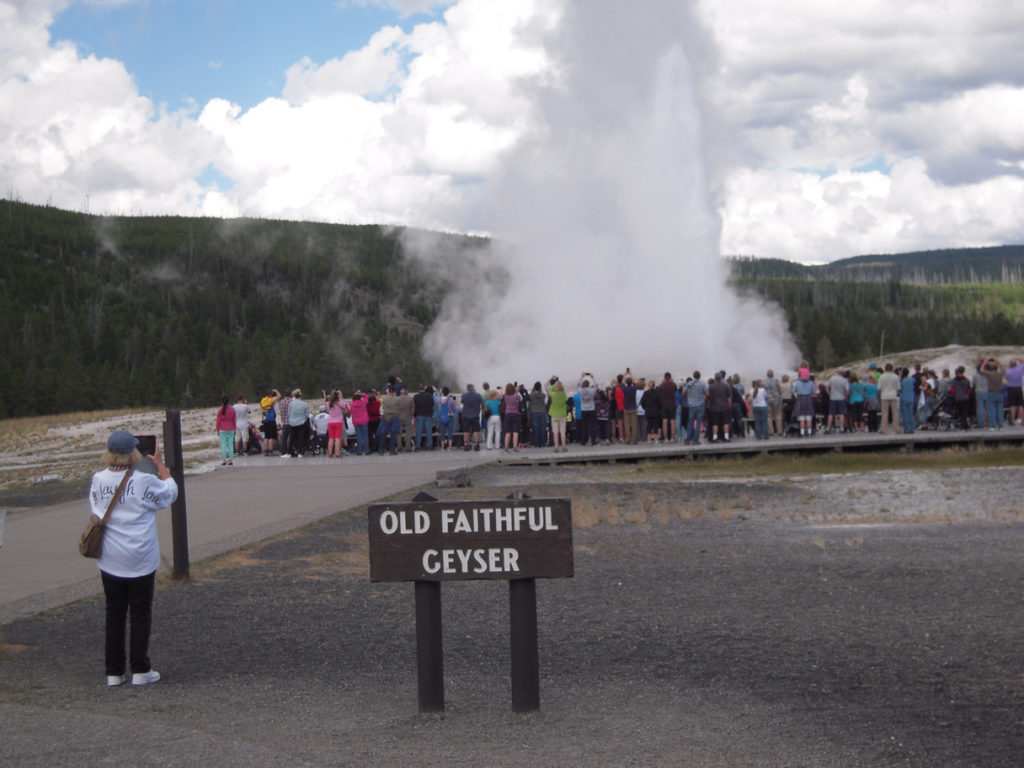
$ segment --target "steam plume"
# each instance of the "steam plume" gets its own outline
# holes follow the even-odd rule
[[[551,373],[573,380],[581,370],[593,371],[601,382],[628,366],[637,374],[658,375],[668,369],[684,375],[696,368],[756,373],[793,366],[797,355],[779,311],[737,296],[726,284],[728,268],[718,254],[720,224],[712,197],[714,173],[707,160],[715,148],[705,135],[711,112],[701,99],[701,70],[713,53],[688,4],[675,0],[626,4],[619,0],[569,2],[546,46],[557,73],[554,82],[530,85],[539,127],[510,153],[489,192],[487,226],[494,236],[489,274],[508,273],[499,290],[480,284],[450,302],[426,338],[426,353],[466,382],[546,379]]]

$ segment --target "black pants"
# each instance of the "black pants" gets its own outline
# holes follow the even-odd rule
[[[308,422],[298,426],[291,426],[288,435],[288,453],[294,457],[300,454],[304,455],[309,438],[309,427]]]
[[[101,571],[102,581],[106,598],[105,664],[107,675],[119,676],[126,672],[125,646],[126,627],[129,614],[131,618],[129,652],[131,673],[143,673],[151,670],[148,653],[150,636],[155,577],[155,571],[145,576],[130,578],[117,577]]]

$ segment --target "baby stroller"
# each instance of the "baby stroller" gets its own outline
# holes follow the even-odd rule
[[[310,417],[307,432],[307,439],[305,449],[305,453],[316,456],[320,455],[324,447],[320,438],[317,434],[312,417]]]
[[[944,395],[940,400],[926,421],[922,428],[932,430],[948,430],[953,429],[956,425],[956,420],[954,416],[954,400],[953,395],[951,392]]]
[[[251,422],[248,426],[248,437],[245,448],[245,453],[249,455],[257,455],[262,453],[263,449],[263,436],[262,431],[255,428]]]

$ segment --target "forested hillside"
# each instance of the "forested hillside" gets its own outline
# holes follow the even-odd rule
[[[0,367],[0,417],[132,405],[174,406],[217,402],[223,392],[253,394],[269,386],[354,386],[380,382],[397,369],[417,381],[435,376],[419,352],[421,336],[436,314],[450,284],[443,271],[406,256],[400,232],[376,226],[351,226],[259,220],[226,220],[173,217],[100,217],[4,200],[0,213],[0,327],[5,341],[4,365]],[[482,244],[479,238],[433,235],[447,260]]]
[[[228,220],[173,217],[101,217],[9,201],[0,202],[0,332],[5,340],[0,377],[0,417],[137,405],[180,406],[217,403],[222,393],[256,393],[270,386],[368,386],[397,371],[412,381],[443,379],[421,356],[421,339],[457,279],[462,286],[478,284],[480,238],[415,232],[428,243],[429,264],[406,253],[404,231],[389,228],[261,220]],[[781,305],[797,343],[814,368],[895,351],[952,344],[1014,344],[1024,339],[1024,246],[860,257],[817,267],[775,260],[732,259],[735,287]]]
[[[781,304],[796,342],[814,368],[825,368],[846,360],[867,358],[897,351],[954,344],[973,345],[1018,344],[1024,337],[1024,246],[999,247],[923,252],[881,256],[863,256],[809,267],[780,260],[732,259],[734,282],[739,289]]]

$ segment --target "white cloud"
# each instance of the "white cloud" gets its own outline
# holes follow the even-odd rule
[[[25,199],[79,208],[88,195],[92,211],[242,214],[404,224],[451,229],[479,229],[490,183],[507,155],[542,128],[538,116],[568,109],[530,81],[558,79],[583,48],[556,48],[554,61],[543,48],[562,3],[535,0],[379,1],[404,13],[442,13],[408,31],[386,26],[361,49],[329,61],[298,60],[287,70],[283,92],[245,112],[218,98],[187,112],[163,112],[142,95],[130,72],[118,61],[81,55],[73,45],[51,41],[48,29],[65,0],[0,1],[0,184]],[[694,7],[713,32],[711,41],[694,25],[651,30],[645,40],[632,34],[662,13],[686,13],[687,4],[676,0],[637,4],[620,29],[601,29],[585,0],[565,0],[572,22],[591,39],[593,55],[587,59],[593,103],[625,104],[647,84],[634,63],[648,46],[679,38],[695,71],[703,113],[706,178],[721,213],[721,251],[817,260],[862,252],[1024,240],[1024,225],[1014,219],[1024,200],[1024,6],[1014,0],[823,3],[818,0],[699,0]],[[211,165],[235,181],[231,189],[202,188],[196,180]],[[610,56],[622,44],[638,46],[633,58]],[[892,173],[862,169],[873,162]],[[609,143],[601,152],[628,152]]]
[[[892,251],[956,245],[1022,241],[1024,228],[1000,207],[992,212],[987,201],[1005,195],[1017,208],[1023,202],[1020,169],[1024,151],[1024,50],[1018,43],[1024,33],[1024,5],[1006,0],[980,4],[966,1],[890,3],[879,0],[840,4],[803,0],[766,4],[753,0],[702,1],[703,14],[714,28],[722,60],[712,88],[727,127],[734,160],[720,194],[724,218],[722,251],[817,261],[873,250]],[[876,157],[894,165],[892,178],[856,172],[861,165]]]

